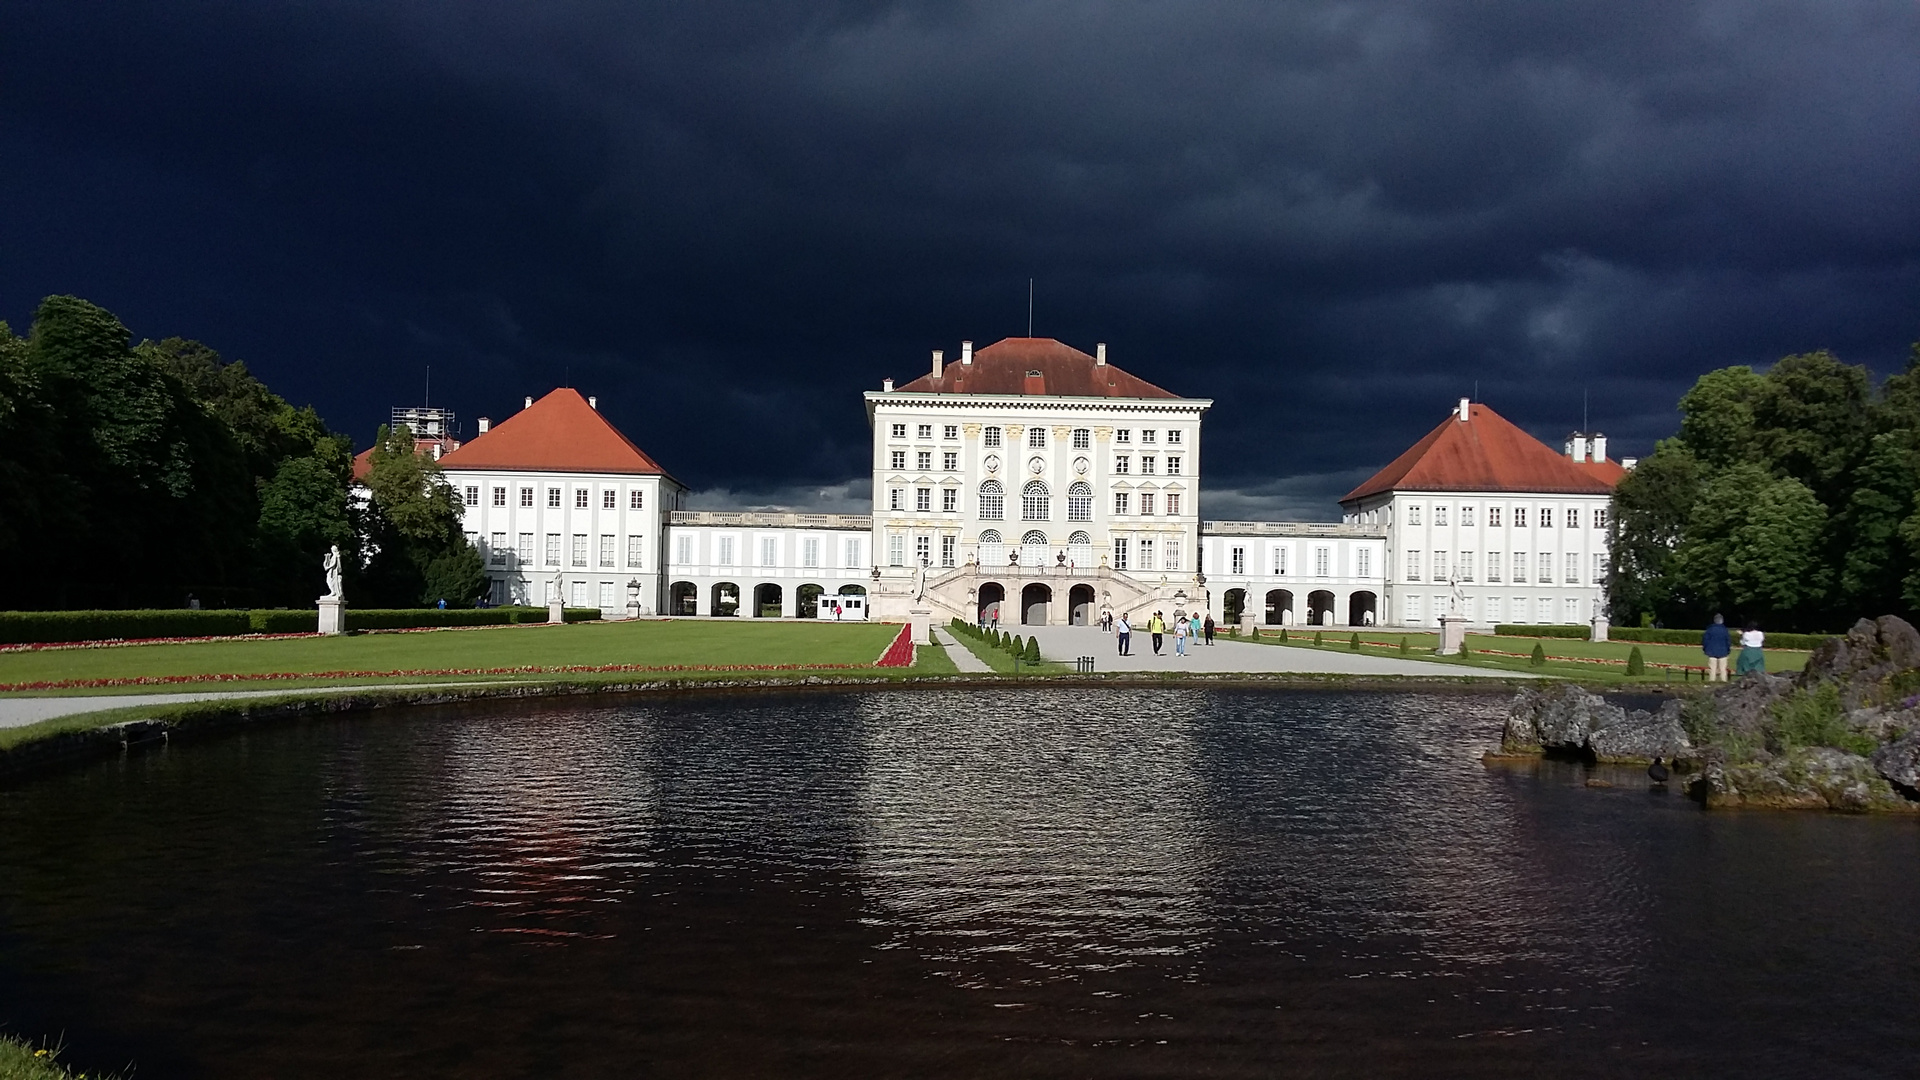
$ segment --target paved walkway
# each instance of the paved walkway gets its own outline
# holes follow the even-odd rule
[[[936,641],[945,647],[946,654],[954,663],[960,673],[990,673],[992,669],[955,638],[951,631],[944,627],[932,627],[932,633]]]
[[[421,689],[481,685],[486,683],[461,682],[455,683],[395,684],[318,687],[285,687],[255,690],[187,692],[98,696],[24,697],[0,697],[0,728],[18,727],[62,716],[127,707],[218,700],[233,700],[274,697],[294,693],[340,693],[367,690]]]
[[[1214,646],[1189,642],[1187,657],[1175,655],[1172,634],[1165,635],[1161,657],[1153,654],[1150,636],[1140,629],[1132,633],[1131,656],[1117,656],[1116,636],[1094,627],[1021,627],[1017,628],[1022,634],[1036,637],[1046,659],[1070,663],[1086,654],[1095,657],[1095,671],[1176,670],[1227,673],[1322,673],[1372,675],[1410,675],[1509,678],[1534,676],[1516,672],[1439,663],[1348,651],[1344,644],[1351,630],[1339,628],[1328,631],[1328,639],[1341,642],[1320,649],[1241,642],[1218,636]]]

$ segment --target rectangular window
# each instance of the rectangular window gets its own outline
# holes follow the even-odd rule
[[[1538,509],[1538,526],[1541,528],[1551,528],[1553,524],[1553,509],[1550,507],[1543,507]]]
[[[1487,525],[1490,527],[1500,527],[1501,523],[1501,508],[1497,507],[1489,507],[1487,511]]]
[[[1437,581],[1445,580],[1451,577],[1451,569],[1447,560],[1448,551],[1442,550],[1436,550],[1433,554],[1433,579]]]
[[[1525,583],[1527,579],[1528,555],[1524,552],[1513,552],[1510,567],[1510,578],[1515,583]]]
[[[1130,515],[1130,494],[1126,492],[1115,492],[1114,497],[1114,515]]]
[[[1154,475],[1156,471],[1156,457],[1153,455],[1142,455],[1140,459],[1140,473],[1143,475]]]
[[[534,534],[530,532],[518,533],[517,556],[518,561],[521,566],[531,566],[535,564]]]
[[[1114,563],[1116,569],[1124,571],[1129,569],[1129,550],[1130,546],[1128,538],[1114,538],[1112,542]]]
[[[630,535],[627,539],[627,567],[633,569],[643,569],[643,547],[644,537],[637,535]]]
[[[1330,548],[1318,545],[1314,550],[1314,561],[1315,577],[1326,577],[1330,575]]]
[[[1027,428],[1027,446],[1031,449],[1045,449],[1047,445],[1047,428],[1035,425]]]
[[[1553,579],[1552,572],[1552,558],[1551,553],[1541,551],[1538,555],[1537,570],[1537,580],[1541,583],[1551,583]]]
[[[889,565],[894,566],[904,566],[906,560],[905,535],[900,533],[891,533],[888,537]]]
[[[570,596],[569,605],[577,608],[585,606],[585,591],[586,583],[581,581],[573,581],[568,583]]]
[[[958,511],[958,488],[942,488],[942,511],[950,513]]]
[[[948,440],[957,440],[959,437],[959,425],[949,424],[943,427],[943,439]]]
[[[584,567],[588,565],[588,538],[586,534],[573,534],[571,548],[571,565],[578,567]]]
[[[918,512],[929,512],[931,508],[932,488],[921,487],[915,490],[915,507]]]
[[[1090,429],[1079,428],[1072,431],[1072,448],[1076,450],[1086,450],[1091,448],[1091,433]]]
[[[1153,444],[1156,440],[1156,431],[1153,429],[1143,429],[1140,433],[1140,441],[1144,444]]]
[[[735,562],[734,537],[728,536],[722,536],[717,538],[717,564],[724,566],[733,566]]]
[[[906,437],[906,425],[903,423],[895,423],[890,426],[890,437],[898,439],[902,439]]]
[[[1407,507],[1407,524],[1411,526],[1417,526],[1421,525],[1421,507],[1418,505],[1411,505]]]
[[[1592,557],[1593,573],[1593,581],[1596,585],[1605,583],[1608,577],[1609,565],[1608,555],[1604,553],[1594,553]]]
[[[1170,476],[1180,475],[1182,471],[1182,459],[1177,456],[1170,456],[1166,458],[1166,474]]]
[[[1571,584],[1577,584],[1581,582],[1580,565],[1580,558],[1578,554],[1573,552],[1566,552],[1564,562],[1565,582]]]
[[[644,509],[644,492],[640,489],[634,489],[629,494],[629,509],[636,511]]]
[[[1131,433],[1130,429],[1116,429],[1114,441],[1119,444],[1126,444],[1131,442]]]
[[[507,488],[503,486],[496,486],[492,488],[491,497],[491,505],[495,507],[503,507],[507,506]]]
[[[923,472],[932,470],[932,459],[933,455],[932,451],[918,451],[916,454],[916,469]]]
[[[941,536],[941,567],[952,567],[956,565],[956,544],[957,538],[951,534]]]
[[[1501,613],[1501,599],[1495,596],[1489,596],[1484,599],[1484,610],[1487,621],[1498,623]]]
[[[1501,554],[1497,552],[1487,552],[1486,580],[1490,582],[1498,582],[1502,581],[1501,568]]]
[[[1277,546],[1272,549],[1272,573],[1276,576],[1283,576],[1287,575],[1288,555],[1288,548],[1284,546]]]
[[[599,565],[604,568],[615,566],[616,548],[616,537],[611,534],[601,534],[599,548]]]
[[[550,508],[561,508],[561,498],[562,493],[560,488],[556,487],[550,487],[547,491],[547,506]]]
[[[1126,475],[1130,474],[1131,459],[1126,455],[1117,455],[1114,461],[1114,473],[1117,475]]]
[[[1169,429],[1166,433],[1166,442],[1169,444],[1178,444],[1182,443],[1183,437],[1183,432],[1178,429]]]
[[[1356,559],[1357,565],[1356,569],[1357,575],[1363,578],[1371,577],[1371,548],[1361,547],[1356,553]]]
[[[1154,515],[1155,495],[1149,492],[1144,492],[1139,495],[1140,514],[1145,515]]]
[[[680,535],[675,537],[675,562],[679,565],[691,565],[694,561],[694,538],[690,535]]]
[[[589,507],[589,490],[585,488],[578,488],[575,491],[574,507],[578,509],[585,509]]]
[[[844,568],[855,569],[862,567],[863,563],[861,540],[857,536],[844,539],[843,550]]]
[[[923,534],[915,536],[915,558],[914,565],[931,565],[931,537]]]
[[[1565,527],[1571,529],[1578,528],[1579,512],[1577,508],[1568,508],[1565,513]]]
[[[1597,529],[1603,529],[1607,527],[1608,517],[1608,510],[1605,508],[1596,508],[1592,513],[1593,527]]]
[[[602,493],[602,509],[607,510],[613,510],[617,509],[617,490],[613,489],[605,489]]]
[[[599,583],[599,604],[602,610],[609,610],[615,607],[615,586],[613,582],[604,581]]]
[[[889,509],[895,511],[904,510],[904,489],[899,487],[889,487]]]
[[[534,504],[534,489],[530,487],[521,487],[519,490],[519,506],[525,508],[531,508]]]
[[[983,445],[990,448],[997,448],[1002,446],[1002,429],[997,426],[989,426],[983,429]]]
[[[1421,616],[1420,598],[1416,596],[1408,596],[1405,601],[1406,609],[1406,621],[1410,623],[1419,623]]]
[[[1163,569],[1167,571],[1178,571],[1182,569],[1182,545],[1179,539],[1169,538],[1164,545],[1164,558]]]
[[[1246,548],[1237,546],[1230,549],[1229,565],[1231,575],[1243,575],[1245,571],[1245,562]]]
[[[806,568],[818,568],[820,564],[820,539],[815,536],[809,536],[804,538],[802,545],[802,565]]]
[[[1154,566],[1154,540],[1149,538],[1139,538],[1138,543],[1138,560],[1143,571],[1151,571]]]
[[[890,468],[896,471],[900,471],[906,469],[906,456],[907,452],[903,450],[895,450],[890,452]]]
[[[1474,523],[1474,508],[1470,505],[1463,505],[1460,509],[1459,522],[1462,527],[1472,527]]]
[[[947,451],[943,453],[943,460],[942,467],[943,471],[955,471],[959,469],[959,453],[955,451]]]
[[[916,438],[920,440],[930,440],[932,437],[933,425],[929,424],[918,424],[916,430]]]
[[[1513,508],[1512,516],[1513,518],[1513,527],[1518,528],[1523,528],[1527,527],[1527,509],[1524,507],[1517,506]]]
[[[1407,581],[1417,581],[1421,579],[1421,552],[1416,549],[1408,549],[1407,554]]]
[[[463,503],[467,506],[477,506],[479,503],[479,487],[476,485],[469,485],[465,487],[463,494]]]
[[[779,566],[778,549],[778,539],[774,537],[762,537],[760,544],[760,566],[765,567],[775,567]]]
[[[1447,513],[1448,507],[1444,505],[1438,505],[1434,506],[1433,522],[1436,527],[1443,527],[1447,525]]]
[[[561,562],[561,534],[546,534],[545,564],[549,566],[558,566]]]
[[[1470,551],[1462,551],[1460,555],[1459,570],[1459,577],[1461,581],[1470,582],[1474,580],[1474,573],[1475,553]]]
[[[493,532],[489,536],[490,559],[491,565],[502,566],[506,565],[507,558],[506,533],[502,532]]]
[[[1181,495],[1177,493],[1167,493],[1165,497],[1165,513],[1170,516],[1178,516],[1181,512]]]

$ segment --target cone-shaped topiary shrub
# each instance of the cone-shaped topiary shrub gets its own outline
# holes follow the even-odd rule
[[[1636,646],[1631,649],[1627,660],[1626,673],[1631,676],[1644,674],[1645,668],[1644,659],[1640,648]]]
[[[1038,664],[1041,660],[1041,652],[1037,641],[1037,637],[1029,636],[1026,642],[1023,655],[1023,659],[1028,662]]]
[[[1285,643],[1289,640],[1287,628],[1283,626],[1279,633],[1279,641]]]
[[[1536,667],[1545,666],[1547,662],[1547,657],[1542,644],[1537,641],[1530,656],[1530,665]]]
[[[1399,642],[1399,652],[1403,655],[1408,655],[1410,652],[1409,638],[1402,636]]]
[[[1359,651],[1361,648],[1361,642],[1359,634],[1356,632],[1352,634],[1349,644],[1349,648],[1353,651]]]
[[[1322,645],[1323,633],[1319,631],[1316,631],[1313,636],[1312,644],[1317,647]]]

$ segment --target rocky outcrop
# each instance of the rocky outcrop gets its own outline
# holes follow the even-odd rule
[[[1885,705],[1920,689],[1920,632],[1900,617],[1886,615],[1876,620],[1860,619],[1844,637],[1829,639],[1816,649],[1795,681],[1802,689],[1832,682],[1839,687],[1843,707],[1849,711],[1868,706]]]
[[[1821,809],[1848,812],[1920,812],[1920,804],[1903,797],[1876,769],[1875,764],[1863,757],[1830,747],[1804,747],[1779,756],[1729,764],[1722,760],[1708,760],[1701,774],[1690,783],[1690,792],[1711,807],[1741,806],[1762,808]]]
[[[1527,687],[1517,693],[1508,713],[1502,747],[1508,753],[1551,752],[1590,755],[1602,760],[1650,760],[1655,757],[1671,758],[1685,755],[1692,749],[1680,718],[1680,701],[1668,701],[1657,713],[1625,709],[1578,687],[1564,684]]]
[[[1877,772],[1909,798],[1920,799],[1920,729],[1913,729],[1900,737],[1879,747],[1872,756],[1871,762]]]

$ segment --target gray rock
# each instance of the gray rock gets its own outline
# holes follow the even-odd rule
[[[1607,760],[1647,760],[1658,757],[1671,759],[1689,753],[1692,748],[1681,719],[1682,701],[1670,698],[1656,714],[1638,710],[1627,711],[1609,706],[1619,717],[1591,732],[1587,746],[1596,757]]]
[[[1510,706],[1502,746],[1509,753],[1547,751],[1590,754],[1610,760],[1649,760],[1654,757],[1672,757],[1689,751],[1690,745],[1680,719],[1680,701],[1668,701],[1657,714],[1635,709],[1631,712],[1570,684],[1527,687],[1518,692]]]
[[[1876,749],[1870,760],[1880,776],[1910,793],[1920,793],[1920,729],[1910,730],[1903,736]]]
[[[1736,679],[1715,693],[1714,700],[1720,726],[1751,736],[1758,736],[1764,727],[1770,707],[1793,689],[1794,681],[1785,676],[1756,673]]]
[[[1796,748],[1771,760],[1725,766],[1717,790],[1709,783],[1708,805],[1741,805],[1755,807],[1825,809],[1848,812],[1917,812],[1920,806],[1901,797],[1866,758],[1829,747]]]
[[[1827,681],[1838,684],[1845,709],[1888,704],[1892,694],[1894,677],[1920,665],[1920,632],[1900,617],[1888,615],[1875,620],[1860,619],[1844,637],[1828,639],[1815,650],[1795,682],[1806,689]]]

